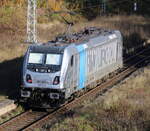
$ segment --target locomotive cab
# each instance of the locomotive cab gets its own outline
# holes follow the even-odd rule
[[[61,85],[62,85],[60,79],[62,79],[61,74],[62,63],[63,61],[64,48],[53,47],[42,45],[33,45],[28,48],[28,49],[24,57],[23,68],[22,82],[21,91],[21,101],[27,103],[31,106],[44,107],[56,104],[56,103],[60,103],[60,99],[61,100],[61,104],[65,98],[65,92]]]

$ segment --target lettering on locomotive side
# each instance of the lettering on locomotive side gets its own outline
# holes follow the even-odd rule
[[[117,49],[117,41],[116,41],[112,43],[110,43],[104,46],[100,46],[92,49],[88,51],[87,52],[87,72],[93,72],[97,69],[101,69],[107,67],[107,65],[108,65],[112,64],[116,62],[117,52],[116,53]]]

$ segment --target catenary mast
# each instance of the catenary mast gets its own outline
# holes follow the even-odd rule
[[[37,41],[37,27],[36,29],[37,23],[37,15],[36,11],[37,5],[37,0],[28,0],[28,4],[27,17],[27,43],[36,43]]]

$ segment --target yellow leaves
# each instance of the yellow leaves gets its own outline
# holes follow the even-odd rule
[[[7,4],[8,2],[8,0],[0,0],[0,6],[3,6]]]
[[[16,0],[16,4],[22,6],[25,2],[25,0]]]
[[[48,6],[51,10],[56,11],[61,11],[63,8],[63,0],[48,0]]]
[[[17,5],[22,6],[25,2],[25,0],[14,0],[16,1],[10,0],[0,0],[0,6],[8,6]]]
[[[37,2],[41,4],[43,8],[44,5],[43,4],[45,3],[47,7],[48,4],[48,8],[49,8],[54,11],[59,11],[63,9],[63,6],[64,0],[43,0],[45,1],[41,0],[37,0]],[[17,6],[15,5],[21,6],[25,4],[26,1],[27,3],[27,0],[0,0],[0,6],[13,6],[11,5]]]

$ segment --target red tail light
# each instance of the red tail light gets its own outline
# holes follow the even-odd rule
[[[28,83],[32,83],[32,80],[31,75],[27,74],[26,76],[26,80]]]
[[[53,85],[58,85],[60,82],[60,78],[61,77],[57,76],[54,78]]]

